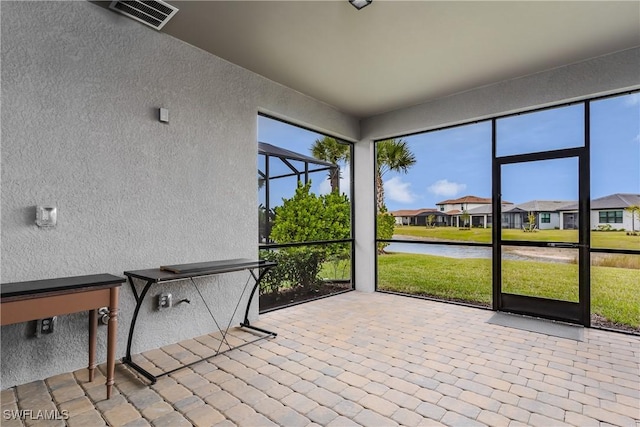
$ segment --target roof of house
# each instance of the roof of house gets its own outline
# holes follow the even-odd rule
[[[564,209],[568,206],[573,205],[577,205],[576,201],[561,201],[539,200],[533,200],[523,203],[519,204],[513,207],[510,211],[515,211],[517,210],[531,212],[552,212]]]
[[[591,200],[591,210],[614,209],[620,209],[628,207],[632,205],[636,205],[640,206],[640,194],[622,193],[616,193],[614,194]],[[574,210],[578,210],[578,203],[575,202],[558,210],[563,210],[567,211]]]
[[[440,211],[437,209],[427,209],[422,212],[421,212],[416,216],[425,216],[432,215],[432,214],[437,216],[438,215],[444,216],[447,215],[445,212]]]
[[[436,203],[436,205],[454,204],[465,203],[492,204],[492,198],[483,198],[471,195],[467,195],[457,199],[450,199]]]
[[[479,206],[468,210],[467,212],[471,215],[475,215],[492,214],[492,205],[482,205],[484,206]],[[514,205],[512,203],[504,203],[502,204],[503,208],[503,212],[509,209]]]
[[[432,208],[421,208],[423,209],[409,210],[399,210],[389,212],[395,217],[403,217],[416,216],[423,213],[432,212],[437,212],[437,210]]]
[[[483,198],[471,195],[467,195],[457,199],[450,199],[436,203],[436,205],[457,204],[465,203],[482,204],[492,204],[492,198]],[[511,204],[511,202],[503,201],[504,204]]]

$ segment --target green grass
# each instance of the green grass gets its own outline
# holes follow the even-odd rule
[[[564,301],[579,302],[578,281],[578,264],[553,263],[545,262],[503,260],[502,289],[504,293],[508,293],[527,296],[535,296]]]
[[[592,311],[602,316],[611,321],[631,326],[640,330],[640,270],[634,270],[621,268],[601,267],[592,267],[591,276],[591,287]]]
[[[347,280],[351,278],[351,259],[341,260],[333,260],[324,262],[318,276],[325,280]]]
[[[481,305],[491,305],[492,291],[491,259],[455,259],[426,255],[390,253],[378,257],[378,289],[411,294],[422,294],[450,300],[458,300]]]
[[[378,257],[378,289],[403,293],[425,295],[445,299],[489,306],[492,299],[492,268],[490,259],[456,259],[427,255],[391,253]],[[591,311],[610,321],[640,329],[640,270],[633,269],[593,266],[591,274]],[[504,261],[503,288],[505,292],[571,301],[577,301],[577,269],[575,264],[550,263],[530,261]]]
[[[423,238],[429,240],[437,240],[470,242],[491,243],[492,239],[492,229],[486,228],[459,229],[455,227],[443,227],[429,228],[418,226],[395,226],[394,235],[398,238],[402,238],[402,236]],[[578,230],[541,230],[534,232],[527,232],[517,229],[502,229],[503,240],[551,241],[566,242],[578,242]],[[591,247],[596,248],[623,249],[633,249],[640,250],[640,236],[628,236],[623,232],[597,232],[591,231]]]

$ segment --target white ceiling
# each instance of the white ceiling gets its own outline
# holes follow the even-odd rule
[[[376,1],[359,12],[345,0],[301,1],[168,1],[181,9],[162,31],[234,63],[358,117],[367,117],[504,80],[522,76],[640,45],[640,1],[495,1]]]

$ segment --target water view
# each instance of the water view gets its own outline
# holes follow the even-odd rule
[[[420,254],[440,256],[450,258],[467,258],[492,259],[492,248],[488,247],[457,246],[453,245],[426,244],[416,243],[399,243],[392,243],[385,248],[385,252]],[[514,247],[503,248],[502,257],[506,260],[534,260],[542,262],[565,263],[573,262],[574,258],[561,249],[543,249],[544,255],[534,248]]]

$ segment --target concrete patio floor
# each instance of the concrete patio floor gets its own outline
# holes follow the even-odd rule
[[[539,426],[640,426],[640,337],[586,328],[582,342],[487,323],[494,312],[386,294],[351,292],[262,315],[256,325],[277,331],[278,337],[248,345],[174,373],[151,386],[126,367],[118,363],[114,397],[106,401],[103,375],[88,384],[86,368],[2,391],[3,426],[96,426],[101,425],[152,426],[266,426],[270,425],[293,426],[319,425],[338,426],[444,425]],[[213,334],[146,352],[136,358],[141,365],[166,369],[185,364],[217,349],[219,335]],[[68,419],[55,421],[6,419],[11,410],[53,410],[68,415]],[[234,330],[235,342],[253,337],[250,333]]]

